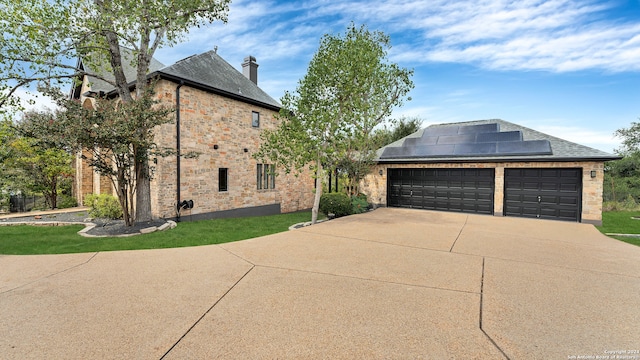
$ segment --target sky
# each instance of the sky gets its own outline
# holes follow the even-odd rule
[[[619,147],[620,140],[614,137],[614,131],[640,120],[640,0],[593,1],[589,0],[474,0],[466,1],[444,0],[350,0],[336,1],[236,0],[231,3],[227,24],[220,22],[190,31],[182,43],[156,51],[156,58],[167,65],[189,56],[217,48],[217,52],[240,71],[243,58],[252,54],[259,64],[258,85],[278,101],[286,91],[295,91],[324,34],[343,35],[350,23],[381,31],[390,36],[392,47],[388,53],[389,61],[414,70],[415,87],[409,95],[413,99],[394,111],[393,117],[417,117],[423,120],[423,125],[498,118],[538,130],[551,135],[609,152]]]

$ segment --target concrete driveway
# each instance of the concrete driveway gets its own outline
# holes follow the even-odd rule
[[[640,248],[605,237],[590,225],[560,222],[398,209],[381,209],[362,215],[352,216],[285,233],[223,245],[173,249],[38,256],[0,256],[0,359],[234,359],[380,358],[421,359],[533,359],[610,358],[640,359],[640,326]]]

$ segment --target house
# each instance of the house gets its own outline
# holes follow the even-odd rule
[[[151,194],[153,217],[172,218],[177,216],[178,205],[193,200],[193,209],[181,210],[181,215],[189,215],[189,220],[223,217],[272,214],[311,209],[313,202],[313,181],[310,174],[274,176],[274,164],[260,164],[251,155],[259,149],[261,131],[278,127],[276,116],[281,105],[258,87],[258,64],[253,56],[245,57],[242,74],[212,50],[183,59],[168,67],[155,60],[151,63],[149,78],[155,79],[155,96],[164,104],[175,108],[175,122],[159,126],[155,131],[155,140],[159,147],[178,149],[181,154],[192,152],[199,154],[197,158],[183,158],[176,156],[152,158],[153,175]],[[76,194],[79,201],[88,193],[113,193],[108,179],[101,178],[83,161],[76,161]],[[73,91],[71,95],[91,107],[91,94],[102,93],[108,96],[116,96],[112,86],[98,79],[86,77]],[[135,79],[135,71],[126,65],[125,72],[128,79]],[[125,52],[125,64],[129,63],[126,59],[131,53]]]
[[[602,222],[603,163],[620,157],[558,138],[502,120],[482,120],[466,122],[432,125],[379,150],[376,167],[361,183],[360,190],[368,196],[369,201],[378,206],[400,207],[473,213],[501,216],[510,216],[562,220],[598,224]]]

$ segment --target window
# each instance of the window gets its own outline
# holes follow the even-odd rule
[[[228,169],[226,168],[219,168],[219,191],[221,192],[228,191]]]
[[[262,189],[263,179],[263,164],[257,164],[257,188],[258,190]]]
[[[254,112],[256,111],[252,112],[252,127],[257,128],[260,126],[260,116],[259,112]]]
[[[275,165],[271,164],[257,164],[257,190],[271,189],[275,189]]]

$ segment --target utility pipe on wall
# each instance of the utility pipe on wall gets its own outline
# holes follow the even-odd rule
[[[176,89],[176,156],[177,154],[176,163],[177,168],[176,171],[176,193],[177,199],[176,203],[177,213],[177,220],[180,221],[180,210],[181,194],[180,190],[181,186],[181,167],[180,136],[180,88],[184,85],[184,81],[181,80]]]

